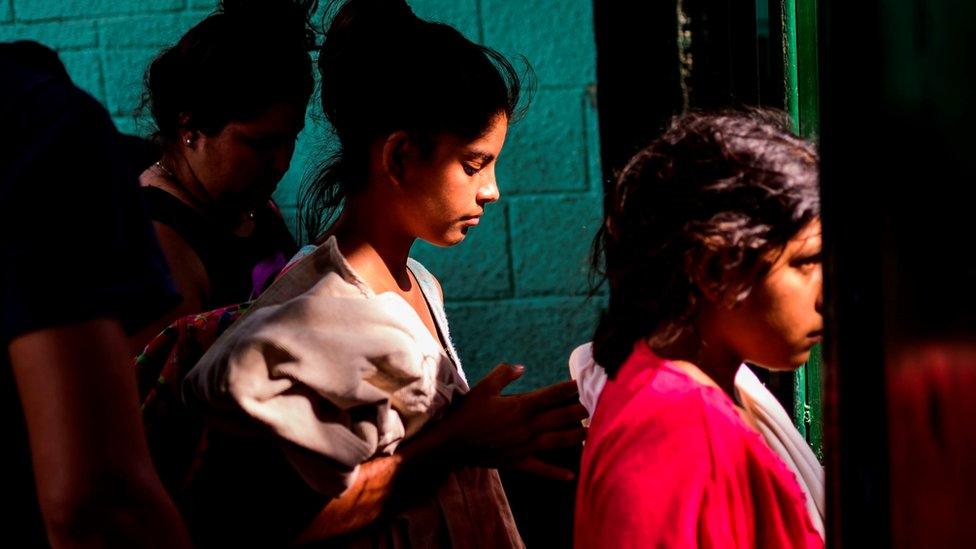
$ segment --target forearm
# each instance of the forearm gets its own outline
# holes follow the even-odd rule
[[[299,544],[333,537],[361,529],[373,523],[391,506],[397,505],[410,497],[419,495],[419,491],[433,490],[446,473],[454,466],[452,460],[454,456],[452,439],[446,426],[434,424],[403,444],[393,456],[375,458],[360,465],[355,480],[351,486],[325,506],[296,540]]]
[[[19,392],[30,439],[38,498],[52,544],[59,546],[188,546],[188,536],[153,467],[142,429],[134,375],[127,356],[123,332],[117,322],[109,320],[93,321],[35,332],[15,339],[9,347],[12,368]]]
[[[297,543],[307,543],[312,541],[330,538],[362,528],[374,522],[380,515],[392,489],[394,475],[402,458],[398,456],[374,458],[360,465],[354,483],[337,497],[329,501],[297,538]]]
[[[573,477],[570,471],[546,464],[531,456],[536,452],[579,445],[585,435],[579,421],[586,416],[585,409],[579,404],[575,382],[569,381],[517,396],[500,396],[501,389],[521,375],[525,369],[504,364],[498,367],[468,393],[454,402],[440,420],[431,422],[419,433],[402,444],[394,456],[372,460],[361,465],[353,485],[327,504],[298,539],[299,543],[332,537],[364,527],[374,522],[386,511],[409,506],[412,499],[428,496],[440,486],[446,476],[458,467],[469,465],[492,467],[511,465],[551,478],[568,480]]]
[[[203,302],[196,294],[196,289],[186,290],[183,298],[179,305],[153,321],[135,333],[128,336],[127,341],[130,356],[135,357],[141,354],[147,345],[165,329],[173,323],[183,317],[201,312],[203,308]]]
[[[155,547],[164,548],[190,547],[190,541],[177,510],[157,482],[132,477],[127,478],[101,479],[92,482],[100,486],[86,494],[76,494],[70,499],[42,501],[42,510],[51,547]]]

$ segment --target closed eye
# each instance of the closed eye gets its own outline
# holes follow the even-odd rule
[[[796,268],[810,268],[814,266],[822,264],[822,254],[818,252],[818,253],[802,256],[795,258],[791,262]]]
[[[461,156],[460,160],[463,169],[468,176],[472,176],[479,172],[492,163],[496,159],[493,154],[483,151],[472,150]]]

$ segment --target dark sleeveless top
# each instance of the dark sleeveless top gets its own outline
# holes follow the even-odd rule
[[[251,236],[241,237],[230,233],[177,198],[164,190],[154,186],[143,186],[142,192],[150,218],[168,226],[183,238],[199,257],[207,273],[210,289],[209,301],[204,304],[204,310],[247,301],[262,291],[297,250],[297,245],[278,210],[270,200],[268,204],[255,212],[255,229]]]

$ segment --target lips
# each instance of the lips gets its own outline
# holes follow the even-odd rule
[[[473,216],[466,216],[460,219],[462,222],[468,225],[473,226],[478,225],[480,221],[481,215],[475,215]]]

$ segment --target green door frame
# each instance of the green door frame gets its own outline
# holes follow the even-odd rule
[[[782,0],[781,8],[783,35],[784,84],[786,109],[802,137],[816,141],[819,137],[819,100],[818,11],[817,0]],[[819,458],[823,460],[823,402],[822,355],[821,348],[818,344],[813,350],[809,361],[794,374],[794,421],[798,429],[805,437]]]

